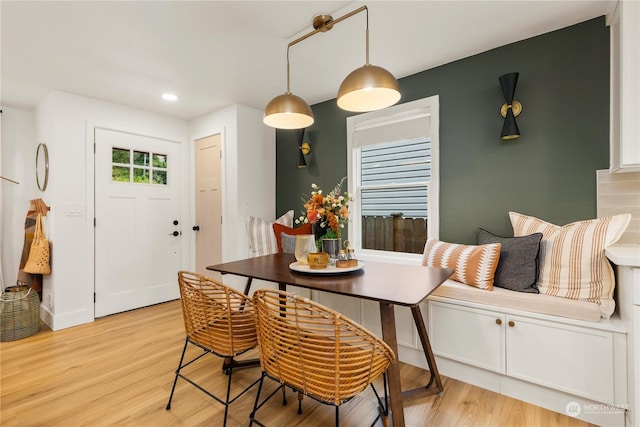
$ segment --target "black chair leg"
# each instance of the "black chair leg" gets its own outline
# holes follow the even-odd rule
[[[188,338],[187,338],[184,345],[182,354],[179,363],[178,367],[176,371],[174,380],[172,388],[168,402],[165,409],[170,411],[171,407],[171,403],[172,399],[175,389],[182,365],[186,351],[186,350],[188,343]]]
[[[298,393],[298,414],[302,414],[302,401],[304,397],[304,394],[299,392]]]
[[[230,395],[231,389],[232,373],[233,371],[232,366],[233,362],[233,358],[231,358],[230,366],[228,369],[228,374],[227,372],[228,377],[227,394],[226,393],[225,409],[223,427],[226,427],[227,417],[229,407],[230,403]]]
[[[339,427],[339,406],[335,406],[335,427]]]
[[[256,392],[256,396],[253,409],[251,413],[250,414],[250,422],[249,427],[253,425],[255,417],[255,414],[257,410],[260,396],[263,384],[265,375],[263,374],[262,373],[260,380],[257,393]]]

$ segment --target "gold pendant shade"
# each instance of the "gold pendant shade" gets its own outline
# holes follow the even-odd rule
[[[337,104],[341,109],[354,112],[364,112],[382,109],[395,104],[399,101],[401,96],[398,83],[394,76],[384,68],[367,64],[350,73],[345,79],[340,86],[337,97]]]
[[[365,65],[351,72],[344,80],[340,86],[337,97],[337,104],[342,109],[354,112],[364,112],[377,110],[391,106],[398,102],[401,97],[398,82],[392,74],[383,68],[369,64],[369,45],[368,12],[367,6],[363,6],[335,20],[329,15],[319,15],[313,19],[313,25],[315,30],[289,43],[287,50],[287,92],[283,95],[278,96],[269,102],[265,109],[263,122],[269,126],[282,129],[298,129],[310,126],[314,121],[312,110],[304,100],[290,92],[289,48],[312,35],[330,30],[336,24],[362,11],[367,11],[366,44],[366,61]]]
[[[301,98],[289,92],[278,96],[269,102],[265,108],[264,118],[263,120],[265,124],[271,127],[283,129],[298,129],[310,126],[314,121],[313,113],[309,105]]]

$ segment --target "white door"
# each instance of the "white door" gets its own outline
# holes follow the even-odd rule
[[[196,271],[204,275],[220,280],[220,274],[206,269],[210,265],[221,263],[222,259],[221,253],[222,249],[222,222],[221,151],[222,138],[220,134],[210,136],[195,141],[195,157],[196,231]]]
[[[180,267],[182,225],[180,215],[180,144],[169,141],[105,129],[95,129],[95,288],[95,316],[98,317],[158,303],[178,298],[177,273]]]

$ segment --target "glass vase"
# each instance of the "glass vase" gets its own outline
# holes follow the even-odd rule
[[[322,252],[325,252],[329,254],[330,264],[334,265],[340,249],[341,245],[341,238],[322,238],[321,241]]]
[[[308,264],[308,253],[318,252],[317,251],[315,240],[315,236],[312,234],[300,234],[296,236],[295,251],[295,257],[298,263],[306,265]]]

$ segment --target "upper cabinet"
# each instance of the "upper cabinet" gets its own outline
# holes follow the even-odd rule
[[[615,172],[625,172],[640,171],[640,20],[640,2],[633,0],[620,0],[611,18],[611,84],[610,171]]]

